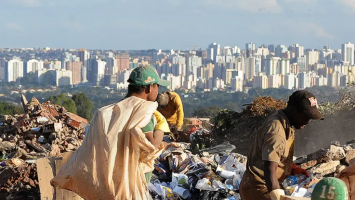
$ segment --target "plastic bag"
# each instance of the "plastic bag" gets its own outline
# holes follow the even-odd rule
[[[211,185],[211,182],[206,178],[202,178],[204,179],[199,180],[196,185],[195,188],[197,189],[211,191],[218,191],[218,189],[217,188],[213,188]]]

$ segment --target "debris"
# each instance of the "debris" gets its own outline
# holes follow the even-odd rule
[[[25,114],[11,116],[9,115],[0,115],[0,178],[0,199],[40,199],[37,175],[36,166],[32,161],[39,158],[60,156],[61,152],[74,151],[79,148],[84,137],[85,126],[89,123],[87,120],[66,111],[64,107],[45,102],[41,104],[36,98],[32,98],[29,103],[23,94],[22,99]]]
[[[323,176],[326,175],[333,173],[336,171],[338,165],[340,165],[340,161],[329,161],[329,162],[318,165],[315,167],[311,169],[311,173],[315,174],[319,174]]]

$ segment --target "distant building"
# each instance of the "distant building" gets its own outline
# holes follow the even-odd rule
[[[298,74],[299,82],[299,89],[304,89],[310,87],[311,79],[311,74],[307,72],[302,72]]]
[[[117,55],[116,57],[117,63],[117,67],[119,71],[122,70],[126,70],[130,69],[130,59],[128,54],[120,54],[122,55]]]
[[[39,70],[42,70],[44,67],[44,62],[40,60],[32,59],[24,63],[24,73],[26,74],[31,72],[34,73]]]
[[[354,65],[354,44],[349,42],[350,43],[342,44],[342,59],[344,62],[348,62],[350,65]]]
[[[268,77],[265,75],[261,73],[260,74],[254,77],[253,80],[253,88],[259,88],[264,89],[268,88]]]
[[[307,51],[306,54],[306,67],[307,71],[310,71],[311,67],[312,66],[318,63],[319,59],[319,52],[314,50],[310,50],[312,51]]]
[[[284,80],[285,78],[284,85],[285,89],[294,90],[298,88],[298,78],[296,74],[290,73],[286,75],[285,76]]]
[[[66,70],[64,69],[60,69],[62,70],[55,70],[55,76],[56,86],[59,86],[72,85],[72,71]]]
[[[19,78],[22,78],[24,74],[24,70],[23,61],[17,58],[13,58],[13,59],[6,62],[5,65],[5,82],[15,82],[19,81]]]
[[[70,62],[66,62],[66,70],[68,70],[72,71],[72,84],[77,85],[75,84],[80,84],[82,81],[82,71],[83,63],[80,61],[72,61]]]

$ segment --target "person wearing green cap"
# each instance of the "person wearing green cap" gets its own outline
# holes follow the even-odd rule
[[[300,90],[293,93],[289,98],[288,104],[285,109],[277,111],[268,117],[264,123],[256,133],[253,143],[247,158],[247,168],[240,185],[240,189],[241,199],[246,200],[278,200],[285,192],[281,189],[280,182],[290,175],[301,174],[309,175],[307,171],[298,167],[293,163],[294,141],[294,129],[302,129],[308,124],[310,120],[324,119],[324,117],[317,108],[318,107],[317,100],[314,95],[306,91]]]
[[[79,195],[84,199],[90,200],[105,199],[119,200],[122,199],[137,199],[148,200],[150,196],[148,189],[148,183],[154,169],[155,158],[159,157],[164,148],[162,143],[164,132],[170,132],[168,124],[166,120],[161,114],[157,112],[158,103],[156,102],[159,86],[168,86],[169,82],[161,79],[153,66],[141,66],[136,68],[132,71],[128,80],[129,84],[126,98],[116,103],[99,108],[94,115],[89,128],[81,145],[61,168],[58,174],[51,181],[51,185],[55,187],[72,191]]]
[[[129,83],[128,90],[127,94],[125,98],[133,97],[137,97],[149,101],[153,101],[153,102],[157,99],[159,86],[164,86],[166,87],[170,85],[170,82],[165,80],[161,80],[155,68],[149,65],[146,65],[135,68],[131,73],[128,81]],[[142,130],[146,137],[155,147],[159,147],[162,141],[164,136],[164,132],[170,132],[168,123],[164,117],[157,110],[152,116],[151,120],[149,122]],[[146,177],[147,183],[149,183],[152,175],[152,172],[145,173]]]
[[[311,200],[348,200],[348,192],[346,184],[341,180],[337,178],[329,177],[330,178],[325,178],[318,183],[316,185],[313,191],[311,196]]]

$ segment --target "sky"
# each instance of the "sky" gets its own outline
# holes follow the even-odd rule
[[[259,46],[263,44],[280,44],[291,45],[297,43],[308,48],[321,49],[325,44],[334,49],[341,48],[342,43],[351,42],[355,43],[355,0],[0,0],[0,48],[27,48],[31,47],[40,48],[48,47],[55,48],[78,48],[124,50],[157,49],[177,49],[186,50],[196,48],[206,49],[209,43],[216,42],[224,46],[237,46],[244,49],[246,43],[251,42]]]

